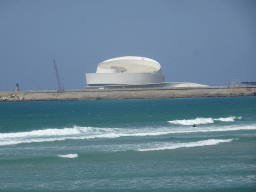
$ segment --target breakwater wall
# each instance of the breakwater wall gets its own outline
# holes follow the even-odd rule
[[[134,88],[108,89],[100,88],[102,89],[91,88],[80,90],[48,91],[22,91],[4,92],[0,92],[0,102],[23,101],[44,101],[67,100],[98,100],[121,99],[147,99],[170,98],[180,98],[203,97],[228,97],[251,96],[256,96],[256,85],[251,85],[249,86],[226,86],[192,87],[184,87],[176,88],[172,87],[164,88]]]

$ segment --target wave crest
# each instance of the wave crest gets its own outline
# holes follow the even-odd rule
[[[166,144],[167,143],[160,145],[162,146],[157,146],[152,148],[138,149],[138,151],[150,151],[167,150],[181,148],[188,147],[186,148],[193,147],[198,147],[203,146],[216,145],[222,143],[230,142],[234,140],[232,139],[225,139],[227,140],[221,139],[208,139],[210,140],[205,140],[196,142],[182,143],[176,143]]]
[[[97,138],[107,138],[112,139],[120,137],[142,137],[151,136],[151,137],[163,135],[174,134],[183,134],[194,133],[223,132],[231,131],[248,130],[256,130],[256,123],[251,125],[237,125],[215,126],[202,126],[194,128],[195,127],[163,127],[155,128],[151,127],[131,128],[100,128],[84,127],[80,127],[57,129],[50,129],[19,133],[0,133],[0,146],[21,144],[28,143],[51,142],[57,141],[72,140],[94,139]],[[59,131],[58,135],[55,133]]]
[[[214,120],[211,118],[198,118],[194,119],[188,120],[183,119],[185,120],[180,120],[169,121],[167,122],[175,124],[188,125],[199,124],[203,124],[214,123]]]
[[[77,158],[78,156],[78,154],[68,154],[66,155],[58,155],[58,157],[67,158]]]
[[[178,120],[168,121],[169,123],[176,124],[186,125],[190,125],[197,124],[195,125],[204,124],[209,124],[214,123],[214,121],[231,122],[236,120],[234,119],[239,119],[239,120],[243,117],[239,117],[231,116],[232,117],[222,118],[214,118],[216,119],[210,118],[201,118],[199,117],[195,119],[191,119],[187,120],[186,119],[182,120]]]

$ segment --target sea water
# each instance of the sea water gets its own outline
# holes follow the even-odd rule
[[[32,102],[14,102],[0,103],[0,191],[49,190],[96,191],[256,191],[256,97],[239,97],[237,98],[201,98],[179,99],[133,100],[62,101]]]

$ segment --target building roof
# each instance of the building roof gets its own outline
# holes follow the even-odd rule
[[[98,65],[97,73],[109,73],[111,69],[111,71],[114,71],[111,73],[153,73],[159,71],[161,68],[160,64],[157,62],[155,60],[143,57],[131,56],[126,56],[124,57],[120,57],[107,60],[99,64]]]

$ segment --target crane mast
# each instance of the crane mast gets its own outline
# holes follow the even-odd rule
[[[55,59],[52,61],[54,62],[54,66],[56,74],[58,84],[59,90],[64,90],[64,87],[62,86],[63,89],[61,89],[61,87],[58,73],[56,64],[55,63]]]

